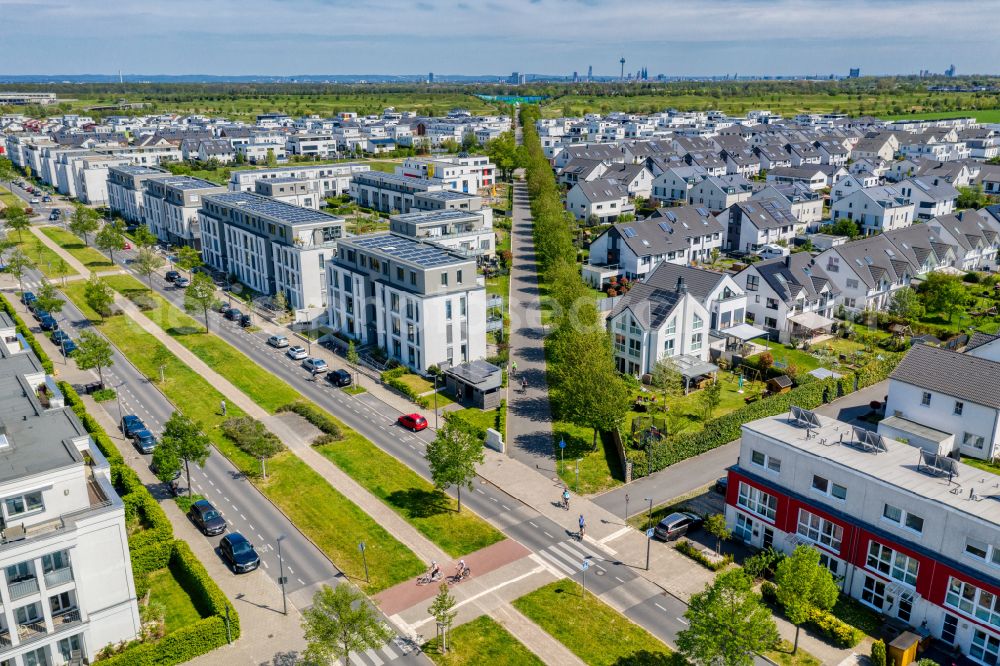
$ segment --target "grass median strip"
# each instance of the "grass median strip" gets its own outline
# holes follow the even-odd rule
[[[218,428],[223,419],[216,409],[224,396],[192,369],[168,351],[160,388],[175,405],[190,417],[201,422],[214,445],[239,469],[250,476],[266,496],[301,530],[348,575],[358,580],[364,576],[364,565],[357,547],[359,541],[366,542],[371,583],[364,587],[373,593],[418,575],[426,567],[418,558],[359,508],[331,486],[316,472],[290,452],[281,453],[268,462],[268,480],[256,478],[260,462],[238,449]],[[155,359],[165,347],[155,338],[126,316],[114,316],[103,321],[85,303],[83,282],[65,287],[64,292],[99,329],[148,377],[159,377]],[[228,417],[245,416],[235,404],[229,404]]]
[[[391,508],[424,535],[451,556],[458,557],[503,540],[503,534],[464,508],[458,514],[455,500],[437,489],[429,482],[415,472],[356,433],[352,432],[342,441],[317,447],[318,451]]]
[[[589,593],[583,596],[580,584],[564,579],[540,588],[514,601],[514,606],[564,645],[586,663],[595,666],[608,666],[625,663],[638,665],[655,664],[681,666],[685,661],[643,628],[634,623]]]
[[[39,239],[27,231],[23,241],[17,241],[17,246],[42,273],[46,278],[55,279],[67,276],[72,276],[77,274],[56,252],[47,246]],[[17,234],[9,234],[9,238],[16,241]]]
[[[59,245],[91,270],[113,268],[112,262],[95,248],[89,247],[78,237],[71,232],[57,227],[48,226],[39,228],[44,234]]]
[[[510,666],[543,666],[544,662],[531,652],[502,626],[491,618],[484,615],[472,621],[454,628],[448,632],[448,651],[445,655],[440,652],[440,639],[434,638],[423,645],[424,654],[436,664],[443,666],[461,666],[494,663]]]
[[[428,481],[331,415],[344,434],[345,440],[318,448],[320,452],[451,556],[460,556],[502,540],[504,535],[465,508],[461,513],[455,512],[456,502],[447,495],[435,490]],[[144,313],[166,332],[269,412],[274,413],[280,406],[297,401],[307,402],[319,411],[326,412],[306,399],[296,390],[257,364],[227,342],[216,336],[204,334],[202,325],[157,294],[152,294],[135,278],[124,274],[105,278],[110,287],[129,297],[141,293],[153,299],[157,307]]]

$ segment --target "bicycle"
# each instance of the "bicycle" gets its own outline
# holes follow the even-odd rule
[[[448,577],[447,582],[450,585],[457,584],[471,577],[471,569],[467,566],[462,569],[462,571]]]
[[[570,499],[568,491],[564,491],[561,497],[561,505],[564,510],[569,511],[569,501]]]
[[[416,581],[417,585],[425,585],[434,583],[440,581],[442,576],[441,571],[438,569],[433,571],[429,571],[418,577]]]

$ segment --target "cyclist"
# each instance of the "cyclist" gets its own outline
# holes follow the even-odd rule
[[[512,374],[516,376],[517,370],[517,364],[515,360],[512,364]]]
[[[563,508],[568,511],[569,506],[570,494],[568,490],[568,487],[564,487],[564,490],[562,494]]]
[[[430,575],[432,581],[440,577],[441,574],[440,569],[436,561],[432,561],[430,571]]]
[[[582,514],[580,514],[579,519],[579,538],[581,539],[584,537],[586,525],[584,518]]]
[[[526,391],[527,386],[527,382],[526,378],[522,378],[522,390],[523,392]]]
[[[456,566],[456,576],[460,578],[463,577],[465,571],[467,567],[466,566],[464,559],[460,559]]]

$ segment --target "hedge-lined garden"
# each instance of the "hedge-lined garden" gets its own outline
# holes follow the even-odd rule
[[[17,331],[27,342],[47,373],[51,374],[54,370],[54,366],[52,361],[44,351],[22,318],[16,313],[15,309],[5,296],[0,295],[0,309],[8,315],[14,321]]]
[[[143,528],[130,534],[128,541],[137,598],[144,598],[149,588],[149,577],[152,572],[167,568],[188,594],[202,618],[196,622],[179,628],[157,640],[135,641],[123,645],[108,646],[100,652],[100,663],[110,665],[166,666],[182,663],[215,649],[240,636],[239,615],[185,542],[173,538],[172,527],[165,513],[124,459],[99,423],[89,414],[76,391],[65,381],[59,385],[68,404],[109,463],[112,483],[122,500],[125,508],[126,524],[140,524]]]

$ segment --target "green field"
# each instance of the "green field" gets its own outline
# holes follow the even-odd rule
[[[440,641],[437,637],[424,644],[423,649],[425,654],[436,664],[443,666],[475,666],[492,663],[507,666],[543,666],[543,662],[531,652],[502,626],[491,618],[484,615],[472,621],[454,628],[448,634],[448,652],[442,655]]]
[[[111,268],[113,265],[109,259],[103,255],[95,248],[87,246],[84,241],[71,232],[57,227],[45,226],[40,229],[47,236],[58,244],[89,269],[98,270]],[[88,240],[93,243],[93,233]]]

